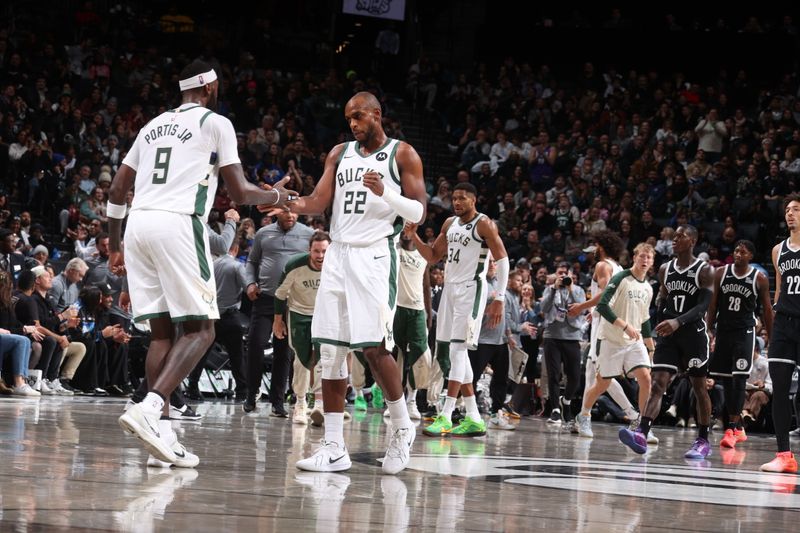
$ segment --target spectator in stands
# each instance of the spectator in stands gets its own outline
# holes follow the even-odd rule
[[[63,312],[75,303],[78,299],[80,291],[80,285],[89,267],[83,259],[77,257],[71,259],[66,265],[63,272],[53,278],[51,287],[48,291],[48,296],[54,304],[58,312]]]

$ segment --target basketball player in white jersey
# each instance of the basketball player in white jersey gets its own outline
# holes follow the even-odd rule
[[[418,386],[424,386],[428,383],[431,360],[431,355],[428,343],[428,331],[432,318],[430,280],[427,274],[427,262],[416,248],[412,239],[404,232],[401,236],[401,247],[399,251],[399,265],[397,309],[394,322],[394,334],[398,352],[398,364],[405,374],[408,411],[412,419],[421,419],[421,415],[416,405],[416,394]]]
[[[596,307],[609,280],[624,269],[617,263],[620,255],[625,246],[615,232],[605,230],[594,234],[596,245],[595,255],[597,259],[591,284],[591,292],[592,298],[584,302],[571,304],[568,310],[568,316],[576,316],[588,309],[591,309],[591,328],[589,353],[586,363],[584,396],[596,384],[598,347],[597,343],[601,317]],[[611,380],[606,391],[609,395],[622,409],[629,421],[634,424],[639,415],[632,405],[619,382],[615,380]],[[648,437],[648,444],[658,444],[658,440],[650,430]]]
[[[108,207],[110,242],[109,267],[117,274],[127,272],[134,321],[148,320],[152,335],[146,361],[146,370],[150,391],[142,402],[131,407],[119,420],[121,427],[139,438],[152,455],[147,464],[193,467],[199,463],[198,457],[190,453],[179,443],[169,424],[167,398],[194,367],[215,338],[213,321],[219,317],[206,225],[207,217],[215,196],[218,175],[222,175],[231,198],[238,204],[282,205],[296,197],[279,182],[274,190],[259,189],[245,179],[238,156],[235,132],[229,120],[215,113],[219,82],[213,68],[197,60],[182,70],[180,79],[183,104],[158,116],[143,127],[113,180]],[[125,234],[126,254],[122,257],[121,228],[126,211],[126,194],[135,184],[135,193]],[[178,322],[184,333],[176,340]]]
[[[337,145],[329,152],[322,177],[311,195],[286,205],[294,212],[302,214],[320,214],[331,206],[331,242],[323,266],[312,325],[312,341],[320,344],[325,434],[321,447],[310,457],[297,462],[298,469],[325,472],[348,470],[352,464],[343,439],[343,417],[348,372],[346,358],[349,350],[362,350],[377,383],[384,392],[391,418],[391,439],[382,467],[386,474],[396,474],[407,466],[415,433],[404,399],[399,369],[390,352],[394,344],[392,328],[397,294],[397,236],[402,228],[403,219],[416,223],[424,220],[427,197],[424,186],[422,161],[416,151],[407,143],[387,137],[382,126],[380,104],[373,94],[360,91],[346,103],[345,116],[355,140]]]
[[[431,264],[445,258],[445,282],[437,318],[437,350],[448,350],[450,365],[447,392],[444,408],[434,422],[422,431],[428,436],[440,436],[471,437],[485,435],[486,428],[477,408],[473,386],[473,373],[468,357],[468,350],[477,348],[484,312],[488,315],[490,328],[497,326],[503,315],[505,291],[503,291],[486,307],[486,276],[488,251],[496,259],[497,287],[506,287],[508,283],[509,263],[506,251],[494,222],[476,210],[477,191],[471,183],[459,183],[454,189],[452,200],[455,215],[446,221],[432,246],[424,243],[413,225],[406,228],[406,233],[413,238],[421,255]],[[463,394],[467,415],[457,427],[453,428],[451,418],[459,391]],[[443,359],[437,352],[437,359]]]

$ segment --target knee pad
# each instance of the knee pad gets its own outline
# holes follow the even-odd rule
[[[347,363],[346,359],[348,351],[346,347],[336,346],[326,344],[322,344],[320,348],[320,365],[322,369],[322,379],[331,380],[339,380],[346,379],[348,375]]]
[[[471,373],[471,367],[468,360],[468,356],[467,345],[464,343],[455,343],[450,345],[450,370],[448,379],[460,383],[472,382]],[[469,381],[466,380],[468,371],[469,371],[470,377]]]

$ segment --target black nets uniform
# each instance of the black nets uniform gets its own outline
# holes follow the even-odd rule
[[[775,308],[776,313],[773,328],[773,335],[770,341],[768,355],[770,362],[775,361],[793,364],[800,364],[800,250],[791,250],[786,239],[781,245],[779,252],[777,263],[781,277],[780,296]]]
[[[720,284],[719,294],[717,299],[716,336],[715,349],[710,368],[710,373],[717,376],[730,377],[734,375],[750,376],[755,339],[756,311],[758,303],[757,279],[758,271],[752,267],[743,277],[735,276],[734,265],[726,265]]]
[[[658,337],[653,362],[653,369],[674,373],[685,371],[694,376],[704,376],[708,373],[709,351],[709,342],[704,319],[700,319],[694,322],[685,323],[672,334],[665,337]],[[701,271],[706,264],[703,260],[698,259],[683,271],[679,270],[676,264],[678,260],[674,259],[667,264],[663,280],[668,294],[662,303],[661,315],[663,320],[676,318],[697,305],[701,288],[699,279]]]

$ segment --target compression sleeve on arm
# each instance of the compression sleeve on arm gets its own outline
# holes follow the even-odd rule
[[[504,301],[505,290],[507,286],[510,266],[508,257],[505,257],[496,261],[496,273],[498,292],[502,291],[501,295],[495,298],[495,300]]]
[[[382,197],[385,202],[396,211],[404,219],[413,223],[420,223],[422,220],[424,209],[423,205],[417,200],[406,198],[392,189],[385,187]]]
[[[685,313],[677,317],[676,319],[682,327],[686,323],[694,322],[704,317],[710,304],[712,297],[712,290],[703,287],[699,292],[697,304]]]

